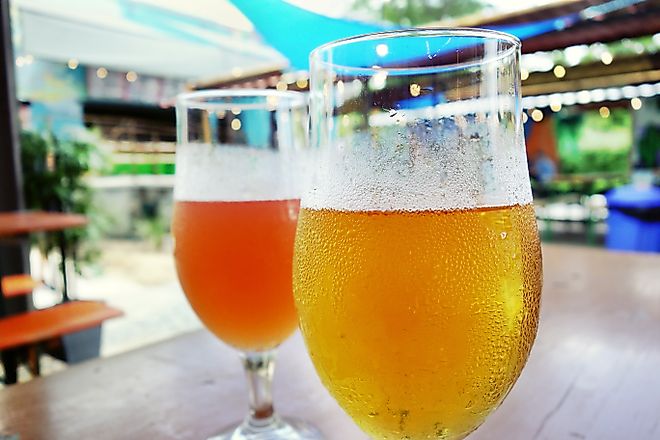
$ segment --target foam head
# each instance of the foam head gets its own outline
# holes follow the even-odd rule
[[[440,30],[400,31],[348,39],[320,47],[311,55],[311,94],[312,142],[315,158],[311,182],[301,201],[303,207],[348,210],[446,210],[531,203],[531,196],[521,120],[520,83],[518,66],[519,42],[513,37],[494,32],[461,29],[453,31]]]
[[[202,201],[234,201],[290,199],[300,197],[300,183],[297,157],[303,153],[307,144],[307,105],[305,96],[299,93],[258,90],[229,91],[223,90],[181,95],[177,102],[177,138],[175,192],[175,200]]]

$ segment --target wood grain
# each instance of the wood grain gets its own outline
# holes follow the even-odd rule
[[[660,255],[613,253],[601,250],[555,245],[544,247],[545,281],[541,325],[538,338],[528,364],[519,381],[501,407],[471,436],[469,440],[581,440],[660,439]],[[247,404],[245,386],[236,354],[203,330],[112,358],[95,360],[69,369],[61,373],[0,391],[0,434],[20,434],[21,439],[153,439],[203,439],[242,417]],[[330,440],[366,439],[321,386],[297,334],[282,346],[275,381],[275,400],[280,412],[313,421]]]

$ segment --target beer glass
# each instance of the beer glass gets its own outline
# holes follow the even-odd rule
[[[302,333],[320,379],[343,408],[366,433],[378,439],[462,439],[478,427],[506,396],[525,364],[537,331],[541,285],[541,255],[527,166],[521,115],[519,60],[521,43],[513,36],[486,30],[456,29],[423,29],[386,32],[337,41],[316,49],[311,56],[311,135],[314,165],[307,190],[303,193],[294,254],[294,292]]]
[[[235,440],[306,439],[320,438],[315,428],[299,421],[285,421],[274,412],[271,395],[275,348],[293,332],[297,325],[292,289],[292,260],[294,237],[299,207],[299,171],[296,167],[297,157],[307,144],[307,104],[305,95],[293,92],[245,91],[204,91],[181,95],[177,101],[177,136],[176,167],[172,229],[175,246],[174,253],[179,280],[190,304],[205,326],[221,340],[240,350],[248,381],[250,411],[243,423],[214,438]]]

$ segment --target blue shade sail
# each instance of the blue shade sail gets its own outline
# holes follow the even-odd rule
[[[307,70],[309,66],[308,61],[309,53],[315,48],[323,44],[339,39],[361,34],[383,31],[393,28],[375,24],[369,24],[356,21],[332,18],[305,10],[280,0],[230,0],[253,24],[266,43],[272,46],[289,60],[292,68]]]
[[[321,45],[332,41],[357,35],[396,29],[396,27],[328,17],[303,9],[281,0],[230,0],[253,24],[266,43],[273,47],[289,60],[291,69],[309,69],[308,58],[311,51]],[[364,46],[359,50],[345,51],[342,60],[333,60],[334,63],[352,66],[370,67],[374,65],[399,65],[414,61],[422,52],[403,39],[390,45],[386,55],[378,55],[374,50],[364,51]],[[566,29],[582,19],[577,13],[556,18],[521,24],[494,26],[487,26],[487,28],[512,34],[522,40],[538,36],[546,33]],[[436,42],[436,47],[427,48],[428,56],[433,57],[468,47],[472,44],[464,38],[461,42],[447,40]],[[410,56],[411,52],[417,55]]]

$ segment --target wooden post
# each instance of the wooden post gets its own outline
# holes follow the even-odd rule
[[[17,104],[14,76],[14,58],[11,35],[10,20],[9,0],[0,0],[0,211],[9,211],[23,208],[23,200],[21,192],[22,184],[17,116],[16,108]],[[0,246],[0,276],[17,273],[26,273],[28,266],[27,254],[25,245],[12,243]],[[0,317],[4,315],[27,310],[27,299],[23,296],[9,300],[5,300],[0,293]],[[2,353],[2,361],[5,373],[5,383],[11,383],[16,382],[16,353],[12,351]]]
[[[0,0],[0,211],[11,211],[23,208],[21,163],[20,162],[20,148],[18,134],[17,105],[14,77],[14,57],[11,37],[9,0]],[[3,243],[0,247],[0,276],[28,272],[28,265],[27,254],[25,245],[10,243]],[[26,309],[26,298],[15,298],[10,301],[3,301],[0,294],[0,316],[5,313],[11,313]]]
[[[14,78],[14,56],[12,46],[9,11],[9,0],[0,0],[0,211],[21,209],[23,205],[21,194],[22,179],[21,175],[19,141],[18,143],[17,102]]]
[[[14,77],[14,58],[11,35],[10,20],[9,0],[0,0],[0,211],[9,211],[23,208],[22,183],[19,143],[18,139],[17,102]],[[13,243],[0,245],[0,276],[18,273],[27,273],[28,264],[26,245]],[[5,374],[4,381],[9,384],[16,382],[17,354],[14,349],[0,353]],[[27,299],[23,296],[9,300],[5,300],[0,292],[0,316],[27,310]]]

